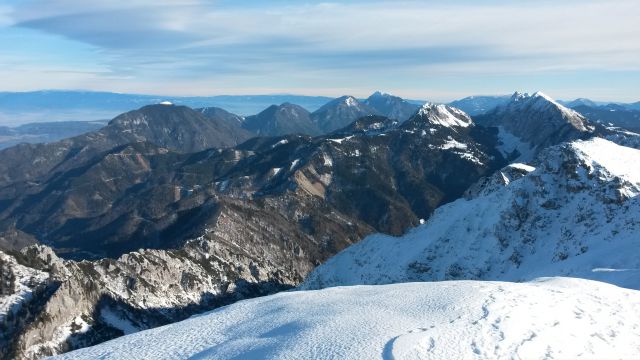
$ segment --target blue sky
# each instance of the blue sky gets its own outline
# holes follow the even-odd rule
[[[640,6],[637,0],[503,1],[358,1],[328,2],[300,1],[122,0],[100,1],[72,0],[0,0],[0,91],[21,91],[41,89],[81,89],[171,95],[257,94],[286,93],[337,96],[344,94],[364,96],[377,89],[412,98],[445,101],[469,95],[510,93],[515,90],[532,91],[541,90],[557,98],[589,97],[597,100],[640,101]]]

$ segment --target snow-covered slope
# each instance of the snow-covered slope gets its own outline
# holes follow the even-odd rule
[[[182,322],[122,337],[97,346],[68,353],[57,358],[64,359],[367,359],[602,359],[606,358],[633,359],[640,353],[640,292],[593,281],[564,278],[549,278],[527,283],[461,281],[330,288],[318,291],[289,292],[240,302]]]
[[[339,253],[309,275],[303,288],[320,288],[329,286],[457,279],[475,279],[521,281],[544,276],[572,276],[599,280],[640,290],[640,169],[633,165],[640,163],[640,151],[618,145],[603,139],[595,138],[587,141],[577,141],[549,148],[540,154],[535,169],[522,165],[511,165],[472,187],[467,197],[438,208],[427,223],[398,238],[380,234],[371,236]]]

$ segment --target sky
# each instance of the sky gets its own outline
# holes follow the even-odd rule
[[[26,91],[42,89],[78,89],[166,95],[273,94],[279,93],[336,96],[345,95],[366,96],[377,89],[409,98],[447,101],[470,95],[509,94],[516,90],[533,92],[539,90],[559,99],[586,97],[596,100],[632,102],[640,99],[640,2],[633,0],[508,1],[504,0],[404,1],[331,1],[327,2],[282,0],[261,1],[169,0],[0,0],[0,91]]]

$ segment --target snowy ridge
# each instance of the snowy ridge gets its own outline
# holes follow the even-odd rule
[[[181,322],[119,338],[96,346],[61,355],[57,359],[173,359],[180,358],[203,359],[434,359],[584,359],[605,358],[634,359],[640,351],[640,292],[593,281],[564,278],[550,278],[527,283],[483,282],[467,281],[340,287],[314,291],[287,292],[240,302]]]
[[[573,276],[604,281],[640,290],[640,259],[637,255],[640,229],[640,196],[640,177],[636,169],[628,169],[622,164],[634,164],[640,162],[640,151],[620,146],[603,139],[596,138],[588,141],[579,141],[550,148],[541,154],[536,169],[510,166],[496,173],[493,178],[482,182],[465,198],[438,208],[427,222],[400,238],[383,235],[373,235],[339,253],[309,275],[302,288],[313,289],[329,286],[457,279],[474,279],[522,281],[544,276]],[[601,268],[621,270],[605,272],[593,270]]]
[[[347,96],[344,101],[346,105],[352,107],[350,106],[357,107],[358,105],[358,103],[356,99],[350,96]]]

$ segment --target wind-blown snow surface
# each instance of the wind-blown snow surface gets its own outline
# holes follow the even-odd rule
[[[536,169],[515,165],[508,166],[471,189],[467,197],[438,208],[428,222],[398,238],[379,234],[370,236],[338,254],[312,272],[302,286],[307,289],[346,285],[461,279],[524,281],[543,276],[569,276],[598,280],[640,290],[640,169],[635,165],[640,163],[640,150],[617,145],[604,139],[595,138],[588,141],[578,141],[553,147],[541,153]]]
[[[428,283],[411,283],[375,286],[340,287],[321,290],[288,292],[240,302],[181,322],[119,338],[96,346],[61,355],[59,359],[373,359],[581,359],[636,358],[640,351],[640,292],[593,281],[565,278],[549,278],[527,283],[460,281]]]

